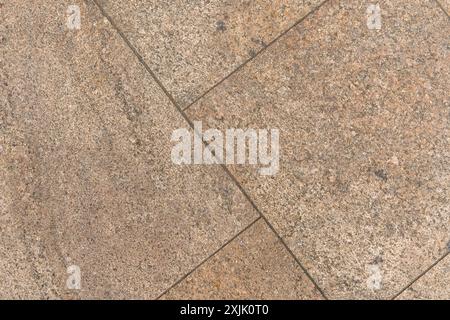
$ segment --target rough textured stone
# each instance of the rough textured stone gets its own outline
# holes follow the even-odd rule
[[[450,256],[448,255],[427,273],[399,296],[398,299],[405,300],[450,300]]]
[[[40,0],[32,3],[17,0],[4,2],[1,7],[0,142],[2,152],[0,156],[1,194],[0,297],[81,298],[155,298],[255,219],[258,215],[220,167],[200,166],[183,167],[174,165],[170,159],[172,130],[188,125],[91,0],[77,3],[82,11],[81,30],[68,30],[66,26],[66,8],[70,3]],[[77,264],[81,269],[81,291],[66,291],[66,267]]]
[[[322,299],[321,295],[303,271],[276,236],[263,220],[260,220],[229,244],[222,250],[179,284],[168,292],[163,298],[168,299],[315,299]]]
[[[321,0],[237,1],[175,1],[43,0],[32,1],[0,0],[0,299],[97,298],[154,298],[172,288],[164,298],[226,298],[321,299],[315,287],[263,220],[249,226],[259,216],[233,182],[218,166],[176,166],[170,161],[172,130],[189,126],[94,2],[98,2],[184,108],[250,58],[257,57],[187,110],[192,120],[203,120],[204,128],[277,128],[281,130],[281,167],[276,176],[260,176],[257,166],[228,166],[233,174],[322,289],[330,298],[389,298],[401,294],[398,299],[449,299],[448,256],[439,260],[450,249],[450,98],[449,0],[378,1],[382,17],[379,31],[376,19],[366,15],[374,1],[330,0],[256,57],[259,51],[320,4]],[[66,290],[67,268],[74,265],[81,267],[81,290]],[[68,30],[67,10],[72,4],[81,7],[81,29]]]
[[[174,0],[170,1],[162,0],[98,0],[125,34],[182,107],[186,106],[256,53],[318,5],[321,0],[261,0],[257,1],[219,0]]]
[[[382,30],[368,29],[366,11],[372,1],[329,1],[315,13],[193,106],[187,110],[191,120],[203,120],[204,128],[279,128],[281,133],[281,169],[275,177],[260,176],[256,166],[228,166],[232,172],[326,293],[333,298],[387,298],[393,296],[445,253],[450,231],[450,110],[448,90],[450,86],[449,21],[435,1],[406,1],[379,1],[382,15]]]
[[[441,5],[444,10],[445,10],[447,14],[450,14],[450,0],[437,0]]]

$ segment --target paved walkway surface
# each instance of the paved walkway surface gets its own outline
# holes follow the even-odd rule
[[[218,298],[237,299],[450,299],[450,0],[257,0],[63,0],[0,0],[0,298],[65,299],[111,298],[164,299]],[[171,159],[173,130],[190,127],[197,120],[206,128],[278,129],[280,133],[279,172],[261,176],[258,165],[176,165]]]

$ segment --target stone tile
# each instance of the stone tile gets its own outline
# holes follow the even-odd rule
[[[99,0],[100,3],[138,50],[145,60],[182,107],[186,106],[226,76],[318,5],[322,0],[262,0],[258,1],[216,0],[202,0],[198,1],[184,0],[167,1],[163,0]]]
[[[405,300],[450,300],[450,255],[447,256],[409,288],[398,297],[398,299]]]
[[[350,1],[330,1],[279,41],[186,111],[192,120],[203,120],[203,128],[279,128],[281,149],[280,170],[275,176],[260,176],[256,166],[229,166],[231,171],[323,289],[331,298],[391,298],[443,254],[450,236],[450,110],[448,90],[450,86],[449,22],[435,1],[379,1],[382,14],[382,29],[368,29],[366,11],[371,1]]]
[[[90,1],[36,1],[31,5],[24,1],[14,0],[1,3],[0,78],[0,130],[1,220],[0,269],[2,276],[0,297],[83,298],[155,298],[259,216],[219,166],[177,166],[171,163],[171,131],[187,124],[94,4]],[[81,9],[81,30],[69,30],[66,25],[66,10],[70,4],[78,4]],[[78,265],[81,271],[81,291],[66,291],[67,266]]]
[[[166,294],[163,299],[322,299],[321,294],[272,231],[262,219],[252,226],[218,253]]]
[[[444,10],[445,10],[447,14],[450,14],[450,0],[437,0],[441,5]]]
[[[24,298],[36,299],[40,297],[41,293],[35,280],[33,266],[27,260],[27,251],[22,240],[24,235],[17,220],[8,209],[11,204],[12,195],[8,192],[10,191],[6,184],[6,170],[2,170],[6,167],[6,162],[4,157],[2,157],[4,141],[3,136],[0,136],[0,300],[11,299],[26,299]]]

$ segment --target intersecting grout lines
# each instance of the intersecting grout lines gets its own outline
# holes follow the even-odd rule
[[[162,297],[172,289],[174,288],[184,280],[192,274],[204,264],[208,261],[219,252],[221,251],[242,234],[244,233],[250,228],[257,222],[262,218],[259,215],[256,219],[226,242],[219,248],[207,257],[200,263],[191,270],[163,292],[156,298],[156,300],[160,299]]]
[[[184,108],[180,107],[171,94],[165,87],[148,65],[136,49],[117,25],[98,2],[98,0],[92,0],[100,10],[102,14],[111,24],[147,71],[186,121],[193,130],[194,128],[193,123],[189,118],[185,112],[189,108],[241,69],[269,47],[275,43],[287,33],[298,25],[308,17],[315,13],[319,9],[330,0],[324,0],[317,6],[287,29],[280,34],[273,40],[254,55],[245,61],[230,73],[199,96],[190,104]],[[189,276],[196,270],[229,244],[261,219],[263,219],[269,227],[310,280],[325,299],[329,299],[324,292],[295,255],[272,225],[259,209],[241,185],[224,164],[221,164],[222,167],[257,212],[259,216],[252,222],[242,230],[235,235],[218,249],[207,257],[198,265],[158,296],[156,299],[159,299],[169,291],[180,283]],[[447,252],[427,269],[413,280],[391,299],[395,299],[415,283],[437,265],[441,261],[450,254]],[[449,15],[438,0],[435,0],[440,8],[448,17]]]
[[[318,5],[298,20],[291,26],[287,29],[281,33],[274,39],[261,49],[241,64],[235,69],[222,79],[216,83],[202,94],[200,95],[192,102],[187,106],[182,109],[185,111],[195,104],[205,96],[229,78],[244,67],[250,62],[252,61],[268,48],[270,47],[286,34],[292,29],[294,28],[302,22],[307,18],[313,14],[325,4],[328,0],[324,0]]]
[[[203,264],[230,242],[246,230],[257,221],[262,218],[267,224],[299,266],[321,294],[326,301],[328,299],[323,290],[319,286],[299,260],[293,253],[275,229],[269,222],[233,175],[229,171],[223,163],[221,166],[233,181],[259,215],[257,219],[226,243],[209,257],[191,271],[175,284],[172,287],[179,283],[190,274],[196,270],[199,266]],[[102,6],[98,2],[98,0],[92,0],[99,9],[103,16],[110,22],[113,27],[140,62],[173,104],[192,129],[194,129],[193,123],[189,118],[181,107],[180,107],[171,94],[153,72],[143,58],[113,20],[106,12]],[[286,31],[270,43],[264,48],[268,47],[301,22],[307,17],[308,17],[325,3],[330,0],[325,0],[308,14],[298,21]],[[217,83],[216,86],[223,82],[231,75],[252,59],[248,60],[225,78]],[[255,57],[264,50],[262,48]],[[203,96],[214,88],[214,87],[206,92]],[[158,298],[162,296],[161,294]]]

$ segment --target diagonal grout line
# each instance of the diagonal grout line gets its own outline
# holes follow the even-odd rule
[[[227,246],[242,234],[250,228],[257,222],[262,218],[259,215],[256,219],[243,229],[222,245],[222,246],[207,257],[204,260],[185,275],[182,277],[157,297],[156,300],[158,300],[188,277],[213,257],[219,252]]]
[[[394,300],[397,298],[405,291],[409,288],[426,274],[444,259],[450,254],[450,252],[447,252],[435,262],[428,268],[413,280],[398,293],[390,300]]]
[[[194,128],[193,122],[189,118],[181,107],[177,103],[173,97],[153,72],[134,46],[130,42],[128,39],[104,9],[98,2],[98,0],[92,0],[99,9],[103,16],[109,21],[112,26],[124,41],[147,71],[166,95],[175,107],[193,130]],[[320,292],[324,299],[328,300],[328,299],[323,290],[319,286],[299,260],[290,249],[278,233],[258,208],[241,185],[223,163],[222,167],[253,207],[258,212],[259,216],[252,224],[261,218],[265,221],[281,242],[285,247],[289,253],[295,260],[319,292]],[[268,46],[276,41],[283,35],[301,22],[311,14],[308,14],[297,22],[297,23],[274,40]],[[314,12],[329,0],[325,0],[316,8],[310,12]],[[249,226],[241,232],[245,231]],[[191,271],[191,273],[196,270],[195,269]],[[216,251],[213,255],[218,252]]]
[[[435,262],[418,276],[403,288],[400,292],[393,296],[391,300],[395,300],[396,299],[404,292],[429,272],[438,264],[450,254],[450,252],[447,252]],[[440,0],[435,0],[435,3],[436,1],[438,7],[442,10],[447,17],[450,18],[449,14],[444,8],[440,2]]]
[[[229,170],[223,163],[222,166],[224,170],[235,183],[240,190],[251,204],[255,210],[259,213],[260,217],[264,220],[272,231],[277,237],[278,239],[283,245],[289,253],[294,259],[309,279],[314,285],[324,298],[324,299],[328,300],[328,298],[318,284],[299,260],[273,226],[259,209],[241,185]]]
[[[92,0],[99,9],[104,17],[105,17],[120,36],[139,61],[144,67],[161,89],[182,115],[185,120],[189,123],[192,128],[193,125],[183,112],[173,97],[168,91],[150,68],[143,58],[121,30],[98,2],[98,0]]]
[[[297,21],[291,26],[280,34],[254,55],[245,61],[230,73],[207,90],[187,106],[182,109],[185,111],[196,103],[210,92],[229,78],[234,74],[240,70],[246,65],[253,60],[268,48],[271,46],[287,33],[313,14],[327,2],[330,0],[325,0],[310,11],[304,16]]]
[[[439,0],[435,0],[435,3],[436,1],[438,5],[447,16],[449,18],[450,18],[449,14],[444,8],[441,4]]]

